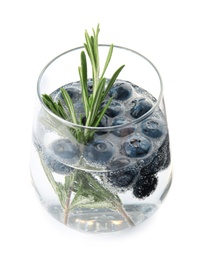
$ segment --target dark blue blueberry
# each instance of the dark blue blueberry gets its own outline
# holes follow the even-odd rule
[[[43,153],[43,160],[46,165],[51,171],[61,174],[65,175],[69,174],[72,170],[72,168],[62,163],[61,163],[53,158],[51,155]],[[37,147],[38,152],[42,152],[42,147],[36,140],[35,138],[34,142],[35,140],[36,149]]]
[[[146,176],[139,176],[134,186],[133,187],[133,193],[135,197],[142,199],[149,196],[150,194],[154,192],[157,186],[158,182],[157,176],[153,175],[150,175]]]
[[[137,158],[145,156],[148,154],[151,148],[151,142],[146,138],[140,135],[134,134],[130,136],[129,136],[123,144],[123,151],[126,156],[133,158]]]
[[[84,152],[84,156],[86,160],[90,163],[95,164],[105,165],[106,164],[113,158],[115,150],[112,144],[108,141],[104,139],[95,139],[85,147]]]
[[[140,117],[146,113],[152,108],[152,104],[148,100],[144,98],[140,98],[140,99],[133,100],[132,103],[134,103],[134,106],[131,108],[130,113],[131,116],[136,119]]]
[[[113,118],[117,116],[121,111],[122,110],[121,106],[118,102],[114,101],[112,101],[109,106],[105,113],[108,117]],[[102,108],[106,105],[108,101],[106,101],[102,104]]]
[[[108,94],[109,94],[110,97],[113,97],[113,99],[121,101],[124,101],[130,98],[132,93],[132,89],[130,85],[125,82],[121,82],[123,83],[115,83],[110,90]]]
[[[80,114],[83,115],[85,114],[84,106],[82,100],[78,100],[80,101],[74,103],[74,107],[78,118],[80,118]]]
[[[126,170],[125,170],[109,173],[107,175],[107,180],[112,186],[120,188],[125,188],[132,184],[134,180],[137,175],[137,172],[133,170],[129,169]]]
[[[130,125],[132,126],[122,126],[121,128],[117,129],[112,132],[113,134],[119,137],[124,137],[134,132],[135,130],[134,126]],[[112,126],[122,125],[128,123],[129,123],[128,119],[124,117],[118,117],[114,119],[112,123]]]
[[[50,146],[50,153],[54,156],[58,158],[58,160],[69,161],[69,162],[74,163],[79,160],[80,154],[79,150],[77,146],[73,145],[71,141],[67,139],[61,139],[54,141]]]
[[[155,174],[161,170],[162,170],[168,167],[170,163],[170,156],[169,145],[169,141],[168,137],[167,137],[162,145],[159,149],[156,155],[150,163],[141,169],[140,174],[144,176],[151,175]]]
[[[50,170],[59,174],[66,175],[70,174],[73,169],[70,167],[56,160],[51,156],[45,156],[45,160],[44,158],[46,164]]]
[[[99,124],[99,127],[105,127],[109,126],[108,117],[104,115],[101,120]]]
[[[142,128],[142,132],[146,135],[153,138],[158,138],[162,136],[164,132],[164,124],[160,121],[156,119],[152,118],[153,119],[149,119],[143,122],[141,126]]]

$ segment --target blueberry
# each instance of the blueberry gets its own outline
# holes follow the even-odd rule
[[[78,118],[80,117],[80,113],[81,115],[85,114],[84,106],[82,100],[78,100],[80,101],[74,103],[74,107]]]
[[[124,188],[127,187],[132,184],[134,180],[137,175],[137,172],[133,170],[129,169],[126,169],[128,170],[124,170],[110,173],[107,174],[107,180],[112,186],[120,188]]]
[[[95,139],[85,147],[84,152],[84,156],[86,160],[90,163],[104,165],[108,163],[112,158],[114,155],[115,150],[112,143],[104,139]]]
[[[80,156],[80,154],[79,150],[77,146],[73,145],[71,141],[67,139],[61,139],[54,141],[50,146],[50,153],[57,158],[58,158],[58,160],[68,161],[72,163],[74,163],[78,161]]]
[[[159,149],[156,155],[150,163],[141,169],[140,174],[144,176],[151,175],[155,174],[161,170],[162,170],[168,167],[170,162],[170,156],[169,145],[169,141],[168,137],[167,137],[162,145]]]
[[[121,128],[117,129],[112,132],[113,134],[119,137],[124,137],[134,132],[135,130],[134,126],[122,126]],[[115,118],[112,123],[112,126],[115,126],[124,124],[129,123],[129,120],[127,118],[123,117],[117,117],[119,118]]]
[[[115,83],[110,90],[108,94],[109,94],[110,97],[113,97],[113,99],[121,101],[124,101],[130,98],[132,93],[132,90],[130,85],[125,82],[121,82],[123,83]]]
[[[141,126],[142,130],[143,133],[148,136],[154,138],[158,138],[162,136],[164,132],[164,124],[160,121],[156,119],[152,118],[153,119],[149,119],[143,122]]]
[[[117,101],[112,101],[107,109],[105,113],[108,117],[113,118],[117,116],[121,111],[122,109],[120,103],[116,102]],[[102,105],[103,108],[107,103],[109,101],[105,101]]]
[[[108,117],[104,115],[101,120],[99,124],[99,127],[105,127],[109,126]]]
[[[133,187],[133,193],[135,197],[142,199],[149,196],[152,192],[153,193],[157,186],[158,181],[157,176],[153,175],[150,175],[146,176],[139,176],[134,186]]]
[[[70,167],[54,159],[52,156],[48,155],[47,157],[46,155],[44,160],[46,164],[50,170],[59,174],[66,175],[70,174],[73,169],[73,168]]]
[[[141,99],[136,99],[131,102],[134,103],[134,106],[131,108],[130,113],[131,116],[136,119],[140,117],[146,113],[152,108],[152,104],[148,100],[144,98],[139,98]]]
[[[137,158],[145,156],[148,154],[151,148],[151,142],[146,138],[140,135],[134,134],[130,136],[129,136],[123,144],[123,151],[126,156],[133,158]]]

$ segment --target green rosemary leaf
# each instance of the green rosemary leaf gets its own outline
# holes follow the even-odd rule
[[[81,195],[77,192],[73,199],[73,200],[70,205],[70,210],[72,210],[72,209],[77,207],[78,208],[84,207],[84,205],[90,204],[90,206],[93,201],[93,196],[90,195],[87,197]]]
[[[91,37],[91,41],[92,45],[91,43],[93,54],[93,58],[95,66],[95,70],[93,71],[96,71],[96,75],[97,73],[98,66],[97,68],[98,63],[96,62],[98,62],[97,57],[97,52],[95,44],[94,37]]]
[[[96,117],[99,110],[100,106],[102,102],[102,94],[104,90],[106,79],[104,78],[100,80],[97,90],[92,101],[92,105],[91,105],[93,109],[91,112],[91,118],[87,120],[87,124],[85,125],[94,125],[94,120]]]
[[[66,112],[65,112],[60,100],[58,102],[58,111],[61,117],[66,120],[67,119],[67,115]]]
[[[96,64],[97,75],[99,75],[99,59],[98,44],[98,40],[99,30],[100,32],[99,23],[97,26],[96,33],[94,29],[93,30],[94,37],[93,40],[93,45],[94,57]]]
[[[47,95],[48,94],[43,94],[42,97],[42,99],[46,106],[50,109],[51,109],[51,106],[54,110],[55,108],[54,107],[52,98]]]
[[[84,175],[82,172],[77,171],[76,175],[77,179],[77,183],[79,184],[79,187],[71,203],[70,208],[71,210],[75,208],[84,207],[96,208],[105,207],[103,206],[113,209],[115,208],[115,204],[121,204],[121,202],[117,195],[116,195],[112,193],[96,180],[91,174],[86,172]]]
[[[86,91],[87,89],[87,65],[86,56],[84,51],[82,51],[81,54],[81,65],[82,71],[83,81],[85,89]]]
[[[85,36],[86,42],[85,48],[87,45],[87,50],[89,58],[91,62],[92,67],[93,83],[94,83],[93,90],[93,95],[96,92],[98,84],[99,76],[99,63],[98,50],[98,46],[99,45],[95,46],[95,42],[96,44],[98,40],[98,35],[99,31],[97,28],[96,34],[94,31],[94,38],[92,35],[91,38],[86,30]],[[95,38],[96,40],[93,39]]]
[[[42,95],[43,101],[47,101],[48,102],[53,103],[53,101],[52,97],[46,94],[44,94]]]
[[[42,97],[43,101],[48,108],[55,114],[56,114],[56,115],[61,117],[60,113],[58,111],[58,107],[57,103],[53,101],[52,97],[47,95],[48,94],[44,94]]]
[[[85,42],[84,45],[86,51],[89,57],[89,51],[88,46]]]
[[[88,100],[89,105],[90,109],[92,108],[93,96],[91,94]]]
[[[107,58],[105,64],[101,77],[102,78],[103,77],[108,66],[110,62],[113,51],[113,43],[110,47]]]
[[[75,111],[74,106],[70,97],[67,91],[63,88],[61,88],[61,92],[65,102],[69,110],[71,118],[73,123],[77,124],[78,123],[77,120]]]
[[[95,92],[95,97],[94,99],[96,105],[97,103],[97,107],[100,107],[102,102],[103,102],[103,95],[105,88],[106,80],[105,78],[101,78],[99,82],[98,88],[96,94]],[[98,112],[98,108],[97,111],[95,112]]]
[[[94,122],[94,127],[98,127],[101,120],[109,106],[110,105],[113,98],[111,97],[107,103],[104,107],[98,114],[96,120]]]
[[[86,117],[88,117],[89,110],[88,97],[88,93],[87,76],[87,65],[86,56],[84,51],[82,51],[81,54],[81,67],[77,68],[79,69],[80,78],[82,89],[82,96],[85,112]]]
[[[93,56],[95,59],[94,48],[94,37],[92,35],[90,38],[92,50],[93,50]]]
[[[99,56],[97,55],[98,51],[98,36],[100,31],[99,24],[97,26],[96,33],[93,29],[94,35],[94,45],[96,48],[96,55]]]
[[[85,36],[86,41],[85,48],[87,45],[87,49],[88,55],[90,59],[92,65],[92,69],[93,73],[93,75],[96,67],[96,66],[93,53],[93,46],[92,46],[90,37],[88,33],[86,31]]]

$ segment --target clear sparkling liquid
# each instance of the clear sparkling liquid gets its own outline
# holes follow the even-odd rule
[[[164,168],[162,167],[158,172],[154,174],[157,178],[157,186],[149,195],[142,198],[138,198],[133,194],[133,189],[137,184],[137,180],[141,177],[140,172],[143,167],[148,166],[154,159],[165,140],[168,134],[168,131],[164,114],[159,108],[147,118],[158,120],[163,123],[163,136],[156,138],[148,137],[142,132],[142,121],[133,126],[135,134],[141,136],[148,138],[151,143],[151,147],[148,153],[144,156],[137,158],[128,157],[123,149],[123,145],[133,133],[128,131],[120,135],[113,132],[105,132],[100,135],[98,133],[94,135],[95,140],[106,140],[112,145],[113,153],[111,159],[105,164],[94,162],[84,152],[83,145],[80,150],[79,160],[62,158],[53,153],[51,147],[52,140],[57,140],[58,136],[51,129],[43,117],[43,111],[39,116],[39,125],[34,136],[34,143],[31,169],[32,173],[33,183],[43,205],[50,214],[59,221],[71,227],[82,231],[93,232],[112,232],[121,230],[139,224],[151,216],[158,208],[168,192],[171,182],[171,167],[170,163]],[[71,191],[69,199],[65,197],[65,203],[61,203],[61,199],[55,191],[54,182],[62,186],[61,193],[64,188],[69,177],[77,171],[81,174],[87,174],[92,178],[92,182],[86,185],[86,194],[82,189],[80,199],[81,201],[77,200],[77,207],[75,206],[69,211],[69,205],[74,202],[79,191],[79,184],[76,191]],[[129,99],[125,101],[118,101],[122,110],[116,117],[120,116],[132,121],[133,119],[129,112],[133,105],[133,101],[140,98],[146,98],[153,106],[156,101],[154,97],[142,89],[134,85],[127,83],[132,93]],[[80,114],[84,114],[79,82],[66,85],[65,87],[69,91],[79,118]],[[135,173],[133,179],[130,184],[122,187],[113,181],[113,176],[124,173],[127,171],[131,171]],[[99,198],[98,203],[93,203],[97,199],[94,192],[97,187],[97,194],[101,186],[106,195]],[[52,94],[54,100],[61,99],[61,94],[59,89]],[[107,126],[111,125],[115,117],[113,118],[107,116]],[[63,129],[56,126],[61,138]],[[101,150],[105,147],[101,144],[97,147]],[[85,207],[81,199],[85,200]],[[88,180],[84,178],[80,182]],[[96,181],[100,186],[96,187]],[[108,203],[108,195],[111,199]],[[118,196],[117,201],[114,196]]]

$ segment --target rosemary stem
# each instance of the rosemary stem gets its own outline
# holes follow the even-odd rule
[[[64,211],[64,224],[67,225],[68,221],[68,217],[70,210],[69,211],[70,199],[72,191],[70,189],[67,196],[67,198],[66,203]]]
[[[74,185],[75,177],[76,172],[72,173],[72,179],[70,183],[69,187],[67,187],[68,191],[67,193],[65,206],[64,209],[64,223],[66,226],[68,222],[68,218],[70,210],[70,202],[73,189]],[[65,183],[67,179],[67,175],[65,178]],[[66,187],[66,182],[65,185]]]
[[[135,224],[131,218],[127,213],[122,206],[116,206],[117,211],[123,216],[126,221],[127,221],[128,225],[132,227],[133,226],[135,226]]]

